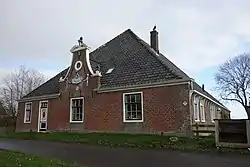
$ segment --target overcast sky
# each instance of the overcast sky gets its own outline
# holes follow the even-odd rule
[[[41,1],[27,0],[0,0],[0,79],[7,73],[23,64],[30,68],[33,68],[51,77],[69,65],[71,59],[70,48],[75,44],[79,36],[83,36],[85,43],[94,49],[113,38],[127,29],[130,29],[147,42],[149,42],[149,32],[156,23],[159,33],[160,51],[189,75],[197,80],[199,84],[205,84],[206,89],[216,96],[216,92],[211,92],[214,86],[214,73],[216,72],[218,65],[227,59],[243,52],[250,52],[250,0],[174,0],[107,0],[103,1],[99,0],[45,0]],[[228,107],[233,110],[232,115],[235,118],[242,118],[246,116],[242,107],[236,104],[227,104]]]

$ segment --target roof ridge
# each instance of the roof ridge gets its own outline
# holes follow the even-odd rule
[[[136,38],[137,41],[152,54],[155,59],[161,63],[164,67],[164,68],[168,68],[166,69],[170,70],[171,73],[177,76],[184,78],[191,78],[188,76],[173,63],[164,56],[171,64],[175,66],[175,68],[185,74],[185,75],[182,76],[181,74],[177,74],[179,73],[175,70],[171,68],[162,61],[162,60],[158,57],[162,55],[163,56],[160,52],[159,54],[152,49],[149,44],[142,39],[138,36],[130,29],[127,30],[131,33],[132,36]]]

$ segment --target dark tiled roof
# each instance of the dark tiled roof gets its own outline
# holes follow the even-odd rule
[[[103,77],[101,78],[101,82],[102,88],[118,87],[128,86],[132,85],[141,84],[164,81],[172,79],[183,79],[182,77],[175,73],[158,58],[158,55],[153,53],[150,48],[130,30],[128,30],[123,33],[119,35],[104,45],[94,51],[90,54],[90,58],[100,63],[101,65],[101,70]],[[115,68],[112,72],[106,75],[106,71],[111,68]]]
[[[155,52],[148,43],[147,43],[134,34],[130,29],[127,30],[108,42],[90,53],[90,62],[93,69],[95,72],[100,66],[100,70],[102,74],[101,81],[101,88],[105,88],[120,87],[142,84],[166,81],[171,80],[186,79],[190,79],[188,75],[186,74],[173,63],[163,55]],[[59,93],[59,81],[60,77],[65,76],[69,68],[67,68],[45,83],[25,96],[26,97],[38,96]],[[222,104],[207,92],[202,91],[202,89],[196,82],[194,85],[194,89],[204,94],[217,102]],[[108,74],[105,73],[112,68],[114,68],[112,72]]]
[[[162,55],[158,55],[149,45],[138,37],[129,29],[90,53],[91,65],[94,71],[99,67],[102,74],[101,81],[101,88],[119,87],[150,83],[165,81],[170,80],[186,79],[187,77],[177,72],[173,67],[177,68],[167,59]],[[67,68],[45,83],[25,96],[24,97],[28,97],[45,95],[59,93],[59,80],[61,76],[65,76],[67,72],[68,68]],[[111,68],[115,68],[111,73],[107,74],[105,73]]]

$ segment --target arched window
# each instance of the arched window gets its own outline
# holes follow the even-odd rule
[[[215,104],[214,106],[211,102],[210,104],[210,117],[212,122],[214,122],[215,116]]]
[[[205,102],[204,104],[204,99],[203,99],[201,100],[200,101],[200,111],[201,121],[204,122],[205,122],[205,112],[204,108]]]
[[[197,95],[195,96],[194,97],[193,105],[194,109],[194,119],[195,121],[199,121],[200,120],[199,117],[199,102],[198,104],[199,100],[199,99]]]

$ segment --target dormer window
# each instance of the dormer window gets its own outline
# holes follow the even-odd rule
[[[112,68],[108,69],[109,70],[105,73],[107,74],[111,73],[114,69],[115,68]]]

